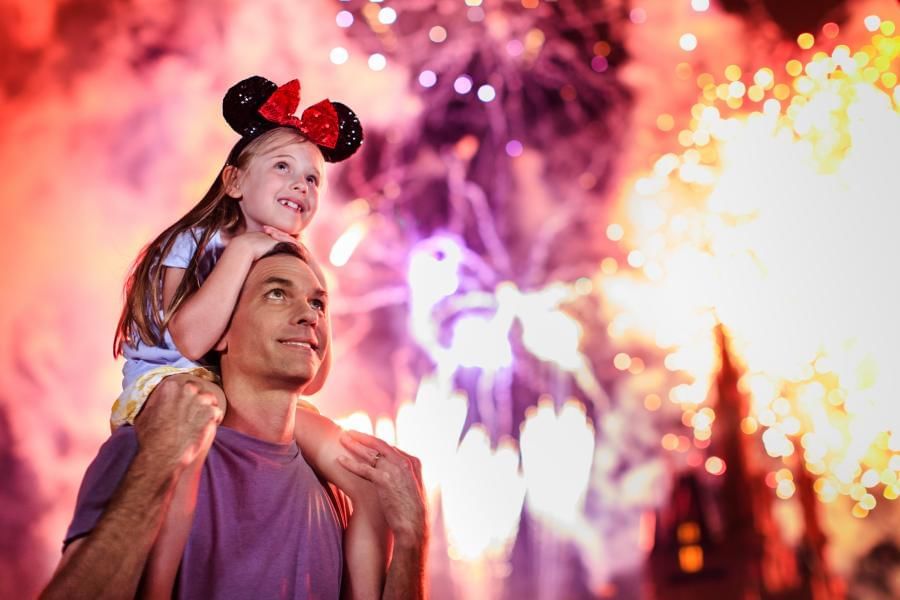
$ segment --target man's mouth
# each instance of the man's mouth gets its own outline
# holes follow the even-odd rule
[[[287,339],[285,340],[279,340],[280,343],[288,346],[297,347],[307,348],[315,352],[318,350],[318,345],[312,342],[304,340]]]
[[[285,198],[279,198],[278,201],[279,204],[300,213],[306,212],[304,206],[300,203],[296,201]]]

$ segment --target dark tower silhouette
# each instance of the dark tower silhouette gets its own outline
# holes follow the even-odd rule
[[[786,543],[772,512],[775,495],[765,482],[766,458],[760,438],[742,433],[741,422],[748,414],[748,403],[738,384],[741,372],[732,359],[724,329],[720,324],[716,330],[720,353],[719,371],[710,399],[716,410],[716,420],[709,452],[723,459],[726,465],[725,473],[718,477],[709,476],[700,470],[684,472],[676,481],[669,504],[658,513],[654,547],[648,560],[648,597],[657,600],[675,600],[701,598],[780,600],[834,600],[839,597],[828,573],[824,555],[825,537],[818,522],[816,501],[811,479],[798,459],[793,469],[799,502],[802,508],[804,532],[796,548]]]

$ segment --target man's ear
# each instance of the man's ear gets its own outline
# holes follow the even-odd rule
[[[239,198],[243,196],[240,190],[240,179],[241,171],[236,167],[232,165],[226,165],[222,172],[222,182],[227,195],[233,198]]]
[[[227,351],[227,344],[226,337],[224,334],[216,344],[214,348],[215,352],[223,353]]]

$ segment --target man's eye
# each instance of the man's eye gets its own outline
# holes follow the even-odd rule
[[[267,292],[266,295],[267,298],[280,299],[284,299],[286,296],[285,291],[279,288],[275,288]]]

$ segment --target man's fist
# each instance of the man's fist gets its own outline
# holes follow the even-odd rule
[[[167,377],[154,390],[135,422],[140,451],[148,453],[162,464],[174,466],[181,469],[194,461],[200,453],[208,449],[214,437],[217,425],[221,422],[225,409],[224,393],[216,384],[190,374],[180,374]]]

